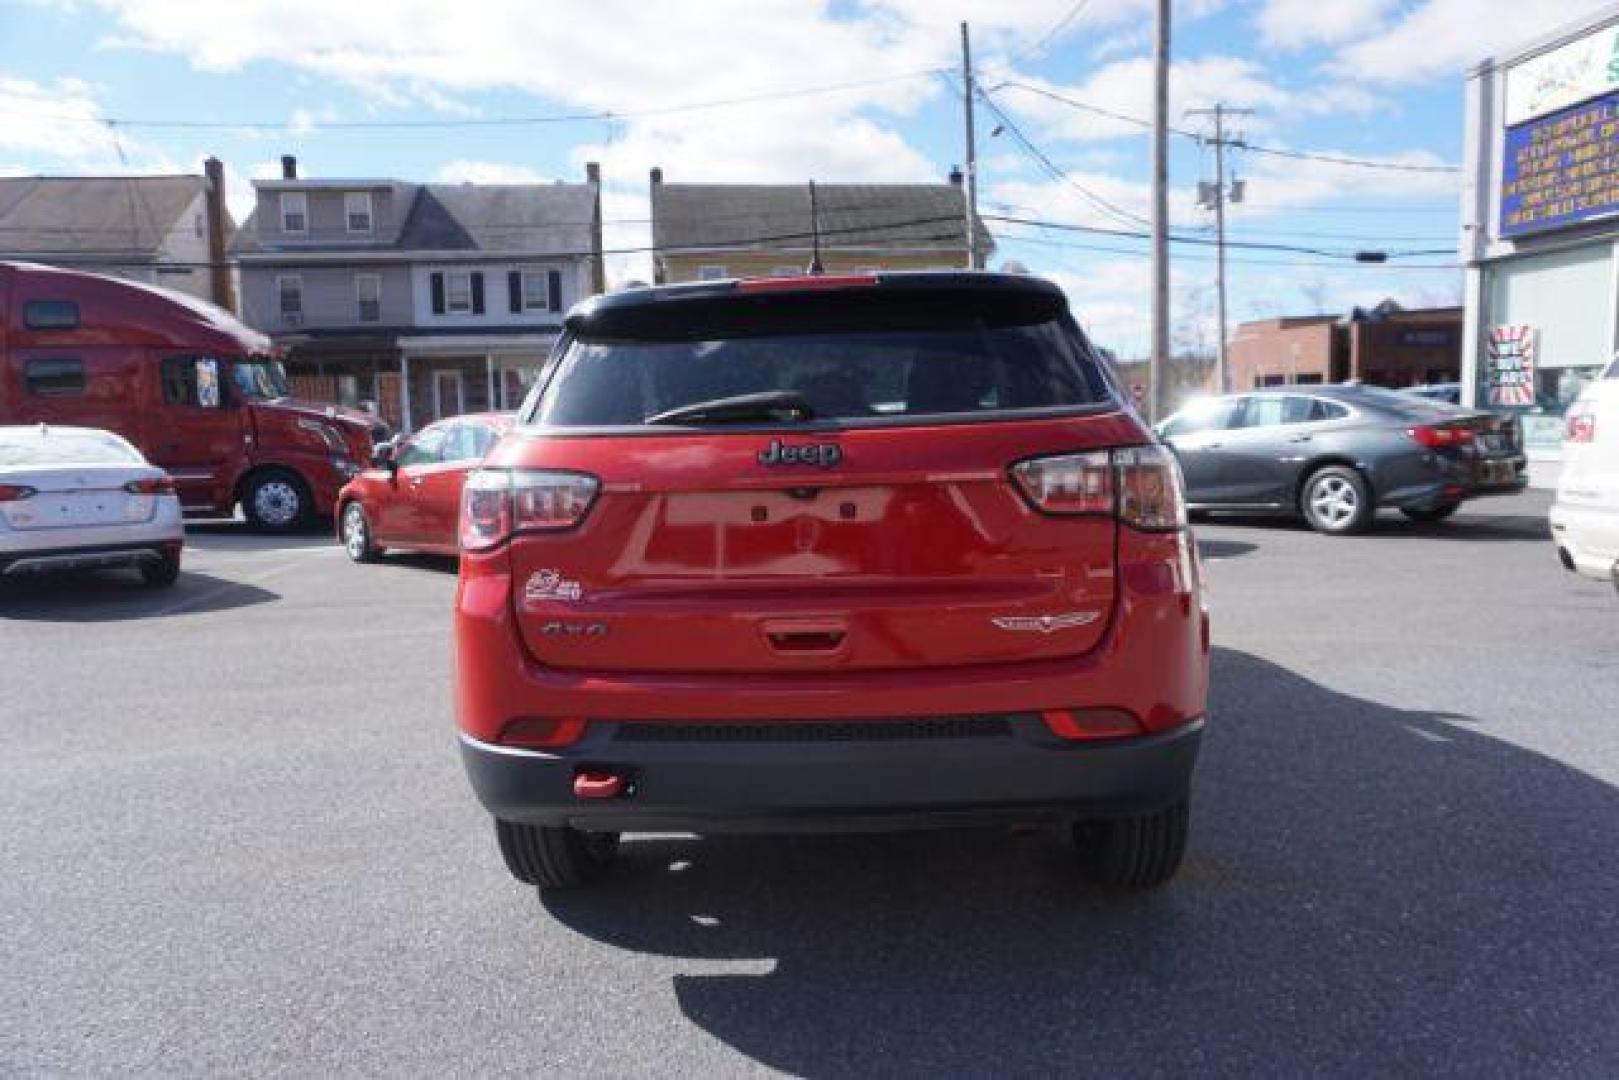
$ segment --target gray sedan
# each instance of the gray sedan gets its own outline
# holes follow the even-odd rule
[[[1262,391],[1198,400],[1159,425],[1158,433],[1177,455],[1185,475],[1189,506],[1196,511],[1300,513],[1313,528],[1332,535],[1368,529],[1379,507],[1395,507],[1417,521],[1443,521],[1467,498],[1520,491],[1527,485],[1526,466],[1514,420],[1374,387],[1314,386]]]

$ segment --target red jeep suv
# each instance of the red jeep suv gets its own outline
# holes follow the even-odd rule
[[[514,877],[549,889],[595,881],[610,868],[621,832],[865,830],[997,820],[1054,822],[1068,832],[1085,875],[1108,886],[1154,887],[1174,875],[1186,844],[1189,784],[1206,711],[1208,619],[1176,462],[1123,400],[1053,285],[1030,278],[969,272],[708,282],[601,295],[572,310],[553,366],[463,492],[455,624],[458,716],[464,762]]]

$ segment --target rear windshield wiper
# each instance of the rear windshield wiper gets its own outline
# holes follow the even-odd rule
[[[723,423],[780,420],[804,421],[814,418],[814,409],[799,392],[782,390],[737,395],[688,405],[662,412],[646,418],[645,424],[684,424]]]

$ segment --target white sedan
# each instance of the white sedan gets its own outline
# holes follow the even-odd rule
[[[1558,554],[1567,568],[1595,578],[1612,581],[1619,589],[1619,359],[1615,359],[1600,378],[1587,386],[1567,414],[1562,470],[1557,495],[1549,515]]]
[[[0,576],[9,578],[45,571],[115,567],[136,568],[148,585],[171,586],[179,575],[183,538],[181,510],[172,479],[121,437],[101,429],[41,425],[0,427]]]

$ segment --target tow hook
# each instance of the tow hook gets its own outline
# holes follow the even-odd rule
[[[573,791],[576,797],[583,799],[611,799],[630,794],[633,789],[628,780],[621,774],[605,770],[595,769],[584,769],[574,774]]]

